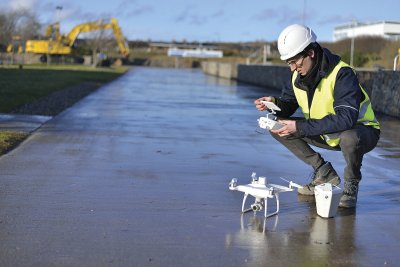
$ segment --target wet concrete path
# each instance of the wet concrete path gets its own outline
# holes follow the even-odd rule
[[[384,131],[378,148],[365,157],[357,211],[341,210],[334,219],[323,219],[316,215],[315,203],[312,198],[300,198],[294,193],[281,194],[281,210],[278,216],[264,220],[262,215],[240,214],[242,193],[228,191],[228,183],[232,177],[237,177],[241,183],[248,183],[252,172],[267,176],[270,182],[281,183],[280,176],[302,183],[306,182],[311,170],[294,158],[268,135],[257,133],[256,119],[261,115],[252,105],[253,98],[269,93],[256,87],[241,85],[204,75],[200,70],[136,68],[116,81],[104,87],[46,123],[18,148],[0,159],[0,266],[327,266],[397,266],[400,259],[400,139],[400,122],[390,118],[383,118]],[[344,163],[339,152],[323,152],[342,175]]]

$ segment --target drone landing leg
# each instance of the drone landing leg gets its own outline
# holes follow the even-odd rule
[[[248,194],[244,194],[244,196],[242,204],[242,213],[244,213],[252,210],[251,208],[245,209],[246,200],[248,196]]]
[[[265,198],[265,211],[264,215],[266,219],[267,218],[278,214],[279,210],[279,194],[275,194],[276,202],[276,211],[268,214],[267,211],[267,198]]]

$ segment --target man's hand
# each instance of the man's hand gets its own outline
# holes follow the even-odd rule
[[[282,137],[282,136],[286,136],[294,133],[297,132],[296,125],[296,121],[292,120],[279,120],[277,121],[284,125],[283,127],[277,130],[271,130],[271,132],[277,134]]]
[[[262,97],[254,101],[254,105],[255,104],[257,109],[260,111],[264,111],[268,108],[260,101],[263,101],[274,102],[274,97],[268,96],[264,97]]]

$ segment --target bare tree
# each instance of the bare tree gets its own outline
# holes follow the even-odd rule
[[[4,13],[0,13],[0,39],[1,45],[5,47],[10,43],[11,43],[13,34],[14,34],[16,26],[14,20],[10,18],[10,14]]]
[[[13,40],[19,40],[21,46],[27,40],[38,36],[40,28],[40,24],[35,14],[31,11],[24,9],[19,10],[6,12],[4,11],[0,13],[0,41],[1,45],[5,47],[8,45],[13,43]]]
[[[21,37],[21,39],[25,41],[29,39],[32,39],[38,36],[41,26],[35,14],[27,10],[24,10],[20,12],[17,22],[16,26],[17,26],[16,30],[17,34]]]
[[[92,66],[95,67],[97,66],[99,62],[99,58],[98,55],[100,52],[105,33],[105,30],[98,30],[96,31],[95,31],[88,33],[85,34],[86,40],[86,42],[91,49],[92,53]]]
[[[114,35],[110,29],[101,29],[85,34],[86,42],[92,51],[93,63],[94,68],[100,64],[99,60],[104,60],[112,54],[115,50],[117,46]]]

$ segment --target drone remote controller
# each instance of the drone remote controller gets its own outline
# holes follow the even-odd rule
[[[264,117],[260,117],[258,120],[259,127],[264,129],[273,130],[277,130],[285,126],[277,121],[277,117],[272,114],[268,114]]]
[[[259,127],[263,129],[273,130],[277,130],[285,126],[277,121],[277,117],[273,114],[275,114],[275,110],[280,111],[281,109],[272,102],[265,101],[261,101],[270,111],[271,109],[271,113],[266,113],[268,114],[264,117],[260,117],[258,120]]]

